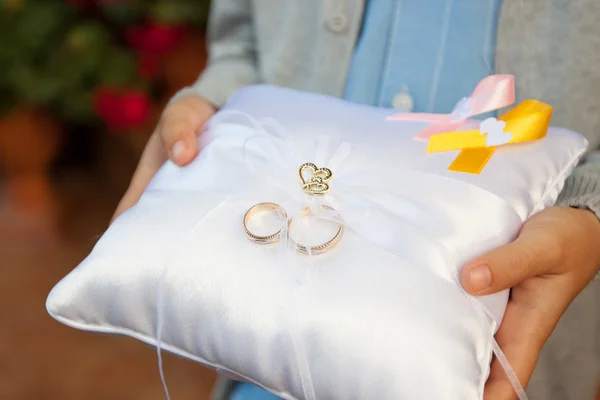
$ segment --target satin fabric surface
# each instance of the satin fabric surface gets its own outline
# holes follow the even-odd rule
[[[331,97],[266,86],[254,86],[241,90],[209,124],[200,139],[203,150],[197,159],[184,169],[167,162],[159,171],[137,205],[118,218],[99,241],[90,255],[52,290],[47,301],[48,312],[57,320],[79,329],[128,335],[155,346],[158,336],[162,348],[210,366],[237,374],[285,399],[392,399],[481,399],[491,357],[491,339],[502,319],[508,292],[476,299],[467,296],[456,282],[461,266],[481,253],[511,241],[529,216],[553,204],[566,178],[588,145],[583,137],[566,129],[551,128],[546,138],[533,143],[506,146],[498,150],[479,175],[462,174],[446,170],[458,152],[426,154],[427,142],[413,138],[426,124],[384,120],[396,111],[351,104]],[[323,255],[307,256],[277,246],[259,246],[246,238],[240,221],[250,205],[265,201],[294,204],[293,187],[298,184],[297,162],[334,163],[330,197],[347,225],[343,239],[335,249]],[[270,121],[286,134],[286,150],[272,151],[256,142],[257,128],[252,121]],[[349,150],[339,160],[331,160],[340,148]]]

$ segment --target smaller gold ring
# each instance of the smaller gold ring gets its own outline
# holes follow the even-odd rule
[[[330,240],[325,243],[314,246],[309,246],[301,244],[296,241],[289,234],[289,239],[296,247],[297,251],[309,255],[316,255],[324,253],[330,250],[339,243],[343,235],[344,230],[344,226],[341,224],[339,224],[339,228],[334,236]],[[310,208],[306,207],[301,210],[302,216],[306,216],[309,214]],[[334,209],[328,206],[322,206],[322,207],[334,212]],[[292,221],[289,221],[288,232],[291,230]]]
[[[260,236],[253,233],[248,229],[247,225],[250,219],[251,219],[257,214],[261,212],[269,212],[267,211],[282,213],[286,220],[288,216],[279,204],[267,202],[265,203],[260,203],[253,206],[249,209],[244,216],[243,220],[243,224],[244,230],[248,238],[252,241],[259,244],[269,244],[274,243],[280,240],[281,233],[281,229],[274,233],[269,235],[264,236]]]

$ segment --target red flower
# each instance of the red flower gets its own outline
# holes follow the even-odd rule
[[[158,76],[159,72],[159,58],[155,54],[147,53],[139,53],[138,56],[138,74],[145,79],[150,80],[154,79]]]
[[[116,105],[119,100],[119,94],[117,89],[110,87],[103,87],[96,91],[94,98],[94,108],[97,115],[109,125],[112,125],[118,122],[116,114]]]
[[[151,102],[149,98],[145,93],[132,91],[124,94],[121,98],[122,117],[127,127],[136,128],[140,126],[144,123],[150,112]]]
[[[150,26],[130,28],[126,34],[128,42],[135,48],[141,52],[152,53],[158,55],[163,55],[180,43],[186,34],[185,29],[179,26],[151,25]]]
[[[119,131],[125,129],[136,128],[142,125],[145,121],[149,114],[151,103],[150,99],[145,93],[138,91],[130,91],[122,93],[117,88],[107,87],[102,87],[95,93],[94,106],[96,113],[106,124],[112,130]]]

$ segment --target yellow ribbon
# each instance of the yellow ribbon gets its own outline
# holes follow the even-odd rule
[[[430,153],[457,150],[462,150],[448,169],[452,171],[479,174],[498,147],[508,144],[528,142],[544,138],[550,125],[553,110],[550,105],[534,100],[526,100],[497,119],[499,121],[503,121],[506,125],[503,130],[492,132],[483,132],[479,129],[475,130],[451,132],[436,134],[430,137],[427,151]],[[494,134],[496,136],[501,133],[505,135],[506,142],[498,145],[489,145],[491,140],[490,135]]]

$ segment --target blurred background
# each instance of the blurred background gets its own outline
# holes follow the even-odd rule
[[[166,102],[181,87],[191,84],[202,70],[206,60],[204,32],[210,0],[0,0],[0,267],[0,400],[165,399],[158,372],[155,350],[132,339],[81,332],[61,325],[46,314],[44,302],[49,290],[87,255],[108,224],[110,217],[127,185],[147,140]],[[193,363],[166,355],[165,369],[172,398],[207,399],[214,381],[214,374]]]

